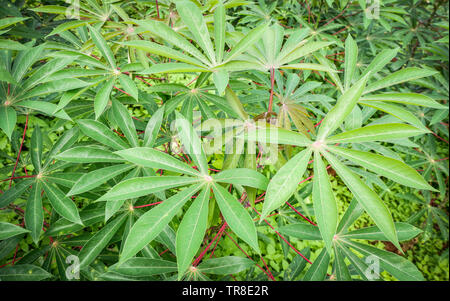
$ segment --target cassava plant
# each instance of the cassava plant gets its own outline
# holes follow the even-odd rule
[[[72,1],[11,2],[0,18],[0,280],[254,280],[318,281],[327,280],[385,280],[418,281],[428,279],[411,250],[430,238],[448,242],[448,54],[448,5],[440,1],[380,1],[379,18],[374,18],[364,1],[131,1],[80,0]],[[407,219],[399,209],[407,206],[413,212]],[[39,33],[33,39],[26,31]],[[434,250],[442,258],[445,250]]]

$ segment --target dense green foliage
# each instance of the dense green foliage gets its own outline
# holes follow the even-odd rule
[[[448,138],[448,2],[440,0],[354,1],[219,1],[171,0],[151,1],[0,1],[0,254],[0,280],[403,280],[448,280]]]

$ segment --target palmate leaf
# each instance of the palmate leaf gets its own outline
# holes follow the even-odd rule
[[[0,240],[3,240],[20,234],[30,232],[30,231],[19,226],[9,223],[4,222],[0,222]]]
[[[217,182],[246,186],[257,188],[265,191],[269,182],[266,177],[261,174],[255,170],[250,169],[246,168],[236,168],[234,169],[230,169],[224,170],[217,174],[212,177]]]
[[[110,95],[113,88],[115,82],[115,78],[110,78],[105,81],[107,82],[102,82],[98,92],[95,97],[94,100],[94,110],[96,118],[97,120],[99,117],[104,111],[110,99]]]
[[[79,214],[78,210],[74,202],[63,193],[56,185],[48,183],[47,184],[45,180],[41,182],[47,197],[55,211],[68,220],[79,224],[83,225],[81,220]]]
[[[177,269],[175,262],[159,259],[139,257],[136,258],[131,258],[119,265],[111,267],[113,271],[126,276],[149,276],[175,272]]]
[[[334,264],[334,272],[338,281],[348,281],[352,279],[348,268],[345,262],[345,258],[342,251],[341,250],[337,245],[334,245],[334,253],[335,257]]]
[[[17,114],[15,110],[9,106],[1,105],[0,108],[0,130],[1,128],[10,140],[11,136],[16,124],[17,116]]]
[[[38,281],[53,277],[51,274],[40,267],[30,264],[21,264],[7,267],[0,269],[0,280],[5,281]]]
[[[140,166],[148,167],[156,169],[160,169],[167,170],[183,174],[194,176],[200,176],[200,173],[190,166],[183,162],[176,159],[172,156],[161,151],[154,149],[146,147],[140,147],[136,148],[132,148],[116,152],[114,152],[126,160]]]
[[[334,235],[335,235],[338,222],[338,211],[335,199],[332,190],[331,184],[324,164],[318,151],[314,152],[314,172],[315,178],[313,182],[313,197],[314,211],[321,235],[325,243],[327,249],[330,254],[332,253],[332,243]]]
[[[122,42],[123,45],[134,47],[155,54],[179,61],[180,63],[168,63],[156,64],[140,73],[144,74],[174,72],[213,72],[214,83],[220,94],[222,94],[228,83],[229,76],[227,64],[232,63],[234,59],[245,51],[261,37],[267,25],[262,25],[253,29],[233,46],[224,59],[225,35],[225,10],[223,5],[215,9],[215,16],[217,23],[214,27],[215,45],[217,49],[214,49],[209,32],[201,12],[195,4],[188,1],[183,1],[177,4],[177,9],[180,16],[184,23],[188,28],[192,38],[206,55],[206,56],[189,42],[184,37],[162,22],[152,21],[143,21],[135,20],[136,24],[147,30],[171,44],[181,49],[189,55],[183,53],[166,46],[147,41],[132,41]],[[241,66],[236,65],[240,71],[247,68],[241,64]]]
[[[395,226],[388,208],[386,206],[377,194],[372,190],[356,175],[347,167],[329,153],[323,152],[324,156],[334,169],[345,184],[352,192],[355,197],[365,210],[367,212],[389,240],[401,250],[398,240],[397,234],[395,230]]]
[[[119,150],[128,148],[128,145],[121,138],[116,135],[108,128],[102,123],[98,121],[85,119],[81,119],[77,121],[77,122],[82,132],[86,135],[97,141],[114,149]]]
[[[422,134],[426,133],[424,130],[410,125],[398,123],[389,123],[385,124],[370,125],[357,129],[340,133],[330,137],[327,140],[328,143],[356,143],[376,141],[387,141],[401,138],[405,138]]]
[[[322,281],[326,278],[330,257],[326,249],[323,249],[322,251],[310,267],[306,273],[302,280],[305,281]]]
[[[448,240],[448,217],[445,212],[448,170],[442,145],[436,138],[447,140],[447,99],[445,55],[448,25],[434,22],[414,23],[414,19],[425,20],[433,4],[421,2],[411,23],[405,4],[386,4],[381,10],[381,19],[373,20],[350,13],[338,20],[312,2],[306,7],[292,1],[252,2],[239,0],[201,1],[140,1],[138,7],[123,0],[111,5],[108,1],[82,0],[79,8],[52,5],[33,9],[33,20],[21,17],[18,8],[6,6],[3,14],[12,16],[0,20],[0,148],[14,151],[2,153],[0,210],[21,215],[7,217],[14,229],[0,244],[0,260],[9,265],[0,269],[0,280],[35,280],[56,279],[66,280],[67,255],[79,255],[82,260],[82,280],[228,280],[231,272],[240,280],[263,280],[266,275],[249,258],[229,256],[228,239],[217,241],[216,254],[191,267],[202,243],[208,244],[218,224],[228,227],[253,251],[260,246],[273,260],[272,247],[265,248],[274,234],[256,230],[254,221],[258,216],[250,212],[257,195],[266,190],[265,201],[261,202],[263,218],[279,208],[274,218],[281,234],[325,246],[312,258],[309,266],[301,255],[292,258],[284,240],[281,251],[290,263],[274,273],[275,278],[295,280],[306,273],[305,280],[368,280],[369,259],[382,261],[382,269],[399,280],[423,280],[421,274],[406,259],[375,248],[359,240],[393,241],[393,229],[399,241],[408,241],[422,232],[417,225],[424,219],[424,240],[439,227],[444,240]],[[421,207],[407,219],[418,224],[394,223],[381,199],[392,194],[392,185],[405,185],[401,201],[415,201]],[[225,116],[235,118],[232,129],[219,134],[212,130],[197,132],[192,126],[197,108],[203,117],[219,119],[222,130]],[[275,82],[273,94],[279,100],[272,113],[278,118],[277,126],[258,125],[253,132],[250,118],[264,120],[271,82],[266,73],[272,68]],[[234,154],[211,154],[204,144],[213,134],[243,145],[233,146]],[[338,186],[342,178],[354,197],[338,224],[336,202],[347,188]],[[257,144],[264,155],[267,144],[277,150],[278,162],[271,164],[250,151]],[[174,153],[159,151],[171,145],[179,138],[190,163],[183,163]],[[134,82],[134,74],[160,73],[164,79],[149,78],[149,88]],[[281,208],[292,195],[296,210],[319,225],[298,220],[289,208]],[[351,227],[366,210],[375,226]],[[30,122],[22,140],[15,123],[22,123],[26,114]],[[140,116],[153,116],[147,124],[131,116],[131,110]],[[180,117],[177,137],[171,122]],[[424,200],[410,197],[420,189]],[[80,20],[64,20],[74,12]],[[197,79],[185,86],[186,76]],[[344,30],[354,24],[350,37]],[[119,85],[124,94],[111,91]],[[228,144],[221,143],[216,149],[227,149]],[[330,182],[335,172],[340,180]],[[435,12],[444,17],[442,7]],[[348,1],[341,1],[341,11]],[[387,177],[386,184],[378,177]],[[331,9],[333,0],[326,1]]]
[[[199,185],[193,185],[185,189],[164,201],[141,216],[132,227],[128,236],[127,237],[119,259],[119,265],[132,257],[153,240],[166,226],[179,210],[201,187],[200,183]]]
[[[308,148],[302,151],[296,155],[280,168],[276,174],[269,183],[261,215],[261,221],[272,211],[276,209],[286,202],[293,193],[297,190],[298,184],[302,178],[305,172],[312,153],[312,150]]]
[[[187,26],[189,30],[193,35],[194,38],[197,43],[207,55],[211,63],[214,65],[216,64],[216,60],[213,45],[210,38],[209,32],[202,14],[199,8],[192,2],[183,0],[176,3],[177,10],[182,20]]]
[[[167,176],[163,177],[157,176],[150,176],[146,177],[141,177],[124,180],[113,187],[105,194],[96,201],[117,201],[140,197],[146,195],[166,190],[171,188],[183,186],[200,182],[203,179],[189,177],[177,176]]]
[[[121,163],[125,161],[123,158],[117,155],[110,151],[99,148],[96,146],[77,146],[66,150],[55,156],[56,158],[67,162],[80,163],[96,163],[100,162],[111,163]]]
[[[422,94],[414,93],[383,93],[381,94],[375,94],[363,96],[360,100],[369,103],[373,101],[391,102],[408,105],[412,105],[428,107],[439,109],[443,109],[448,108],[440,104],[430,97]]]
[[[201,245],[205,233],[207,228],[208,211],[210,194],[210,191],[209,187],[202,190],[202,191],[195,199],[192,204],[186,212],[179,226],[176,236],[176,247],[178,274],[178,279],[182,278],[183,274],[188,268]]]
[[[114,119],[124,134],[131,146],[136,147],[138,146],[138,137],[136,133],[136,129],[132,119],[128,112],[127,108],[118,101],[114,99],[112,102],[112,108]]]
[[[388,240],[382,232],[377,226],[371,226],[373,227],[368,227],[355,230],[339,236],[341,238],[353,239],[376,240],[386,241]],[[424,231],[415,227],[407,223],[397,222],[395,225],[399,241],[407,241],[412,239]]]
[[[361,96],[367,81],[368,75],[361,79],[357,82],[343,94],[339,98],[336,104],[327,114],[324,118],[320,126],[317,137],[317,141],[322,141],[336,130],[341,124],[345,119],[348,114],[350,114],[353,109]]]
[[[404,185],[419,189],[436,190],[428,184],[418,172],[411,167],[400,161],[384,156],[367,152],[353,150],[332,146],[328,146],[327,149],[336,154],[346,159],[348,159],[378,174],[386,177]]]
[[[42,152],[43,144],[41,131],[39,126],[36,126],[33,132],[32,138],[31,141],[31,160],[35,170],[37,174],[41,171],[42,159]]]
[[[186,150],[186,152],[193,160],[196,164],[199,170],[202,175],[208,175],[208,167],[204,150],[200,140],[193,128],[191,124],[184,116],[177,112],[176,113],[176,120],[175,124],[181,141]]]
[[[96,46],[99,50],[103,56],[108,62],[112,69],[115,70],[117,69],[115,60],[114,56],[105,39],[104,38],[96,28],[89,25],[88,24],[89,31],[92,39]]]
[[[87,241],[83,246],[79,254],[80,262],[80,267],[81,269],[86,267],[95,260],[95,259],[108,244],[111,239],[114,235],[119,229],[122,225],[126,219],[127,215],[123,214],[110,222]]]
[[[145,131],[143,145],[145,147],[153,147],[154,144],[157,138],[157,136],[160,130],[164,115],[165,107],[165,105],[163,105],[154,113],[148,122],[146,126]]]
[[[213,185],[212,187],[216,200],[221,212],[230,228],[243,240],[247,243],[258,253],[260,253],[260,249],[258,243],[256,228],[252,219],[248,212],[244,208],[226,189],[219,185]]]
[[[198,270],[203,273],[210,274],[225,275],[238,273],[254,266],[255,262],[247,258],[242,257],[230,256],[225,256],[227,257],[214,258],[203,261],[198,267]]]
[[[25,225],[27,229],[31,231],[31,235],[36,245],[39,240],[40,235],[43,225],[44,217],[42,205],[42,201],[41,192],[42,188],[39,182],[35,182],[32,188],[28,198],[27,203],[25,214]]]
[[[133,168],[133,165],[122,164],[118,164],[120,165],[115,165],[97,169],[91,172],[85,174],[81,177],[78,180],[71,188],[67,195],[73,195],[80,194],[87,191],[91,190],[101,185],[107,181]]]
[[[402,69],[393,73],[378,81],[367,86],[363,93],[366,94],[378,90],[394,85],[413,80],[433,75],[437,73],[437,71],[417,68],[415,67],[408,68]]]
[[[296,132],[271,126],[269,127],[258,128],[253,130],[249,129],[249,130],[244,136],[245,139],[249,141],[256,141],[266,143],[279,144],[283,144],[306,147],[314,143],[301,133]]]
[[[345,61],[344,71],[345,69],[344,78],[344,90],[347,90],[350,86],[352,82],[353,76],[356,68],[356,64],[358,56],[358,48],[356,43],[351,36],[350,34],[346,39],[345,44],[345,58],[344,63]]]
[[[402,281],[423,281],[424,279],[422,275],[415,265],[406,259],[394,253],[383,250],[367,245],[347,240],[341,240],[345,245],[365,255],[371,255],[376,257],[380,261],[380,266],[391,274],[399,280]]]
[[[243,61],[251,62],[256,66],[251,69],[267,70],[284,69],[317,70],[331,72],[335,71],[322,64],[304,63],[298,63],[288,64],[308,55],[313,52],[330,45],[334,42],[314,41],[310,42],[305,39],[309,31],[301,29],[293,32],[282,47],[285,33],[284,28],[277,23],[267,28],[267,29],[259,42],[255,44],[246,51],[246,55],[242,57]]]

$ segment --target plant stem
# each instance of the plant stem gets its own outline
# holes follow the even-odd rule
[[[270,97],[269,102],[268,113],[271,113],[272,111],[273,102],[274,86],[274,70],[272,67],[270,70],[271,82],[271,86]]]
[[[25,128],[24,126],[24,128],[23,135],[21,143],[18,154],[12,174],[9,185],[9,187],[11,187],[13,178],[14,178],[15,171],[17,167],[20,157],[24,141],[27,129],[29,117],[28,113],[26,116]]]
[[[157,18],[160,19],[159,8],[158,0],[154,1],[156,2]]]

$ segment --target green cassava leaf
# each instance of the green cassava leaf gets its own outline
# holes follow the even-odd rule
[[[63,217],[70,221],[83,225],[79,215],[79,213],[74,201],[67,197],[56,185],[48,183],[47,184],[45,180],[41,182],[47,197],[55,211],[59,213]]]
[[[93,189],[103,184],[109,180],[133,168],[133,165],[121,164],[119,165],[115,165],[97,169],[85,174],[81,177],[78,180],[72,187],[70,191],[66,195],[73,195],[80,194]]]
[[[354,196],[386,236],[394,245],[399,246],[397,235],[390,211],[377,194],[371,189],[356,175],[347,167],[341,163],[338,159],[329,153],[325,152],[323,154],[345,184],[352,192]]]
[[[4,222],[0,222],[0,240],[2,240],[24,233],[30,232],[30,231],[26,229],[16,225],[9,223]]]
[[[27,201],[25,213],[25,225],[28,230],[30,230],[33,241],[37,244],[39,240],[40,235],[43,225],[44,217],[42,205],[42,199],[41,195],[42,187],[39,182],[35,182],[35,183],[32,187]]]
[[[191,187],[187,188],[164,201],[164,202],[151,209],[141,216],[132,227],[127,237],[119,259],[119,265],[132,257],[159,235],[178,211],[191,197],[194,194],[201,188],[201,185],[192,185]]]
[[[123,214],[119,216],[105,225],[102,229],[93,235],[83,246],[79,254],[80,262],[80,267],[81,269],[86,267],[95,260],[95,258],[99,255],[122,225],[126,219],[127,215]]]
[[[113,88],[115,82],[115,78],[111,78],[99,84],[101,85],[94,99],[94,110],[96,118],[97,120],[101,114],[102,116],[102,114],[107,106],[110,99],[110,95]]]
[[[54,276],[48,272],[40,267],[30,264],[21,264],[17,265],[10,266],[0,269],[0,280],[5,281],[38,281],[50,278]]]
[[[325,280],[327,273],[328,265],[330,260],[330,256],[326,249],[323,249],[322,251],[313,263],[309,268],[305,275],[303,279],[303,281],[321,281]]]
[[[258,253],[260,253],[255,225],[250,215],[239,202],[236,198],[231,195],[226,189],[219,185],[213,185],[212,188],[221,212],[230,228],[232,229],[234,233],[247,243]]]
[[[368,76],[365,76],[357,82],[342,95],[338,99],[336,104],[328,113],[323,120],[320,126],[318,133],[317,140],[319,141],[323,140],[335,131],[341,124],[345,119],[348,114],[350,114],[354,107],[357,103],[364,89]]]
[[[401,161],[391,158],[373,153],[354,150],[341,148],[342,147],[329,146],[327,149],[336,154],[344,158],[354,162],[364,167],[401,184],[418,189],[434,190],[416,170]]]
[[[81,119],[77,121],[77,122],[82,132],[86,135],[95,140],[116,150],[126,149],[128,146],[125,142],[102,123],[98,121],[85,119]]]
[[[344,77],[344,90],[347,90],[350,86],[352,82],[355,70],[358,57],[358,49],[357,44],[349,34],[345,42],[345,64],[344,68],[345,72]]]
[[[148,167],[156,169],[160,169],[167,170],[183,174],[195,176],[199,176],[199,172],[194,169],[185,163],[176,159],[172,156],[161,151],[154,149],[146,147],[137,147],[115,152],[117,154],[126,160],[140,166]]]
[[[329,137],[327,140],[328,143],[356,143],[376,141],[387,141],[401,138],[405,138],[418,135],[426,133],[422,130],[410,125],[398,123],[390,123],[388,124],[383,124],[371,125],[367,126],[357,129],[348,131]]]
[[[330,181],[328,177],[327,171],[319,153],[317,150],[314,154],[314,178],[312,195],[313,193],[314,211],[318,226],[326,247],[329,253],[332,253],[333,245],[332,247],[333,238],[336,232],[338,221],[338,211],[336,201],[334,197]]]
[[[416,67],[408,67],[410,68],[405,68],[395,72],[387,76],[382,79],[370,84],[365,88],[364,93],[365,94],[385,88],[390,86],[399,84],[405,82],[433,75],[437,73],[437,71],[418,68]]]
[[[233,274],[241,272],[254,266],[255,264],[253,261],[247,258],[234,256],[225,256],[227,257],[214,258],[203,261],[198,267],[199,271],[203,273],[210,274],[225,275],[229,274]]]
[[[88,24],[90,35],[92,39],[92,40],[103,56],[108,62],[112,69],[117,70],[116,63],[113,53],[111,49],[107,44],[106,40],[105,39],[96,28],[89,25]]]
[[[351,231],[339,237],[345,238],[352,239],[377,240],[386,241],[388,240],[385,236],[380,230],[377,226],[368,227],[359,229]],[[419,234],[423,232],[423,231],[407,223],[397,222],[395,225],[399,241],[407,241],[412,239]]]
[[[206,160],[206,156],[200,139],[190,123],[184,116],[177,112],[176,113],[176,127],[181,141],[186,150],[187,154],[192,157],[193,160],[196,164],[201,174],[206,175],[208,174],[208,165]]]
[[[147,177],[143,177],[128,179],[117,184],[113,187],[105,194],[96,201],[116,201],[139,197],[153,193],[176,187],[179,187],[199,182],[200,180],[196,178],[177,176],[168,176],[164,177],[156,176],[149,176]]]
[[[158,109],[152,116],[148,122],[145,131],[143,146],[148,147],[153,147],[154,144],[157,138],[158,133],[159,133],[164,115],[165,105],[164,105]]]
[[[185,214],[179,226],[176,236],[176,247],[178,275],[178,279],[180,279],[191,264],[194,257],[200,247],[207,228],[208,211],[209,205],[210,189],[207,188],[202,190],[200,194],[195,199]]]
[[[120,163],[125,161],[124,159],[110,151],[94,147],[81,146],[77,146],[64,151],[56,156],[56,158],[64,161],[76,163],[94,163],[98,162],[113,163]]]
[[[391,274],[399,280],[402,281],[422,281],[424,280],[423,276],[416,266],[405,258],[394,253],[379,249],[374,247],[351,241],[347,240],[343,240],[344,243],[351,248],[365,255],[369,255],[374,256],[379,260],[380,266]]]
[[[184,24],[186,24],[192,34],[194,39],[206,54],[212,64],[216,63],[215,55],[213,45],[210,38],[209,32],[207,26],[200,9],[197,6],[197,5],[190,1],[183,1],[185,0],[176,2],[177,10]]]
[[[0,108],[0,130],[1,128],[10,140],[11,136],[16,124],[17,116],[16,111],[11,107],[3,105],[1,105]]]
[[[299,183],[305,172],[312,153],[311,149],[308,148],[297,154],[281,167],[269,183],[265,199],[261,216],[261,221],[272,211],[276,209],[286,202],[289,198],[297,189]]]
[[[265,177],[257,171],[245,168],[236,168],[234,169],[228,169],[221,172],[213,176],[213,179],[218,182],[239,185],[247,186],[257,188],[265,191],[269,182],[266,177]]]
[[[174,272],[178,269],[175,262],[159,259],[140,257],[135,258],[131,258],[119,265],[112,267],[114,271],[122,275],[131,276],[150,276]]]
[[[112,107],[114,118],[119,127],[127,139],[131,146],[136,147],[138,146],[138,138],[136,133],[136,129],[132,119],[126,107],[122,105],[119,101],[113,99],[112,103]]]

